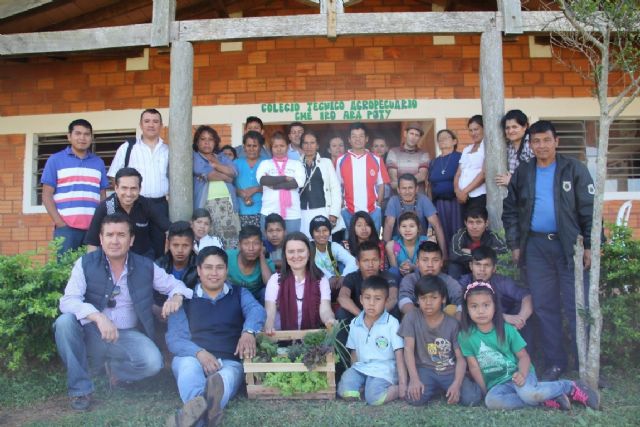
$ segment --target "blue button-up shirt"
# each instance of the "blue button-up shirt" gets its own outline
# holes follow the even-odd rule
[[[176,356],[182,357],[189,356],[195,357],[196,353],[203,349],[191,340],[191,335],[188,319],[183,307],[178,311],[168,318],[168,330],[166,334],[166,340],[169,350]],[[234,288],[240,290],[240,303],[244,319],[243,331],[251,330],[257,332],[262,330],[266,317],[266,311],[257,301],[253,296],[250,291],[244,288]],[[201,283],[197,285],[194,292],[194,298],[198,297],[210,300],[212,305],[216,304],[225,296],[230,292],[235,290],[225,282],[222,290],[215,298],[211,298],[207,293],[202,290]]]

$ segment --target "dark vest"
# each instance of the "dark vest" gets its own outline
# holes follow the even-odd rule
[[[241,305],[241,288],[231,284],[230,290],[226,295],[214,303],[209,298],[200,298],[195,296],[190,300],[184,300],[183,306],[188,319],[192,342],[211,353],[217,358],[239,360],[234,354],[239,339],[242,333],[244,318]]]
[[[127,263],[127,284],[136,315],[144,333],[153,340],[154,336],[154,323],[152,311],[153,299],[153,281],[154,277],[153,262],[148,258],[129,252]],[[92,304],[97,310],[102,311],[106,306],[114,285],[109,266],[103,251],[101,248],[82,257],[82,265],[87,285],[85,296],[85,302]]]

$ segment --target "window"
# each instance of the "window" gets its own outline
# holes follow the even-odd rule
[[[69,144],[67,138],[67,134],[56,134],[54,135],[38,135],[36,143],[34,147],[34,162],[32,186],[32,203],[36,205],[42,205],[42,191],[41,178],[46,162],[51,155],[62,150]],[[94,133],[93,139],[92,151],[104,160],[107,170],[108,170],[117,149],[124,141],[127,137],[135,137],[135,130],[127,131],[105,132]]]
[[[606,191],[615,192],[640,191],[640,119],[622,119],[614,121],[610,129],[608,157],[607,164],[607,174]],[[560,141],[558,152],[572,156],[590,164],[595,163],[598,133],[598,120],[552,120],[557,130]]]

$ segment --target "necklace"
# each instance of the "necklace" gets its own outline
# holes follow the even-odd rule
[[[452,154],[451,152],[448,156],[447,154],[447,161],[443,168],[441,168],[441,175],[445,175],[447,167],[448,167],[449,162],[451,158],[451,154]]]

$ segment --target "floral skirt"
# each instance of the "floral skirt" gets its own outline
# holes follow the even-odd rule
[[[210,235],[219,237],[222,241],[225,249],[235,249],[238,245],[238,237],[240,229],[240,221],[238,215],[234,210],[231,200],[226,198],[211,199],[206,201],[205,207],[211,215],[211,224]]]

